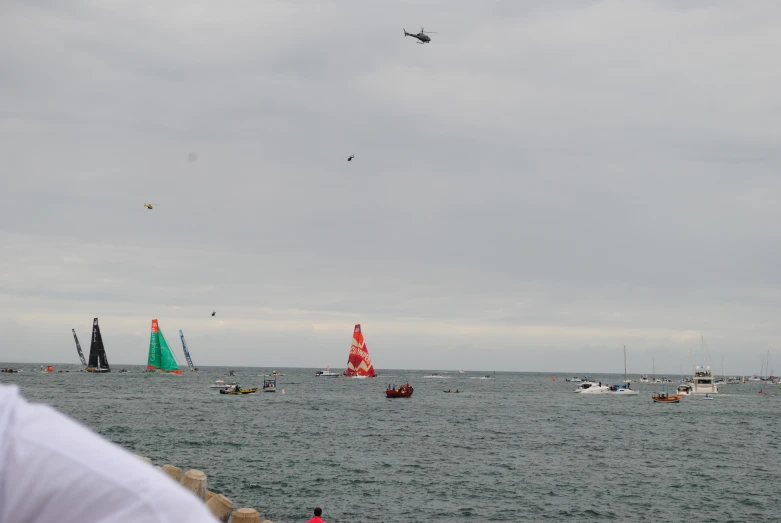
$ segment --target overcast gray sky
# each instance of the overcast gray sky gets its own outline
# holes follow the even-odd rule
[[[723,355],[728,373],[756,373],[768,348],[781,365],[780,197],[781,193],[781,4],[776,1],[366,1],[168,1],[146,7],[130,1],[6,0],[0,11],[0,361],[77,362],[70,328],[88,340],[92,317],[99,316],[110,363],[145,364],[151,318],[157,318],[172,346],[179,347],[177,329],[184,329],[197,364],[325,367],[346,365],[353,324],[361,323],[375,367],[582,372],[622,372],[622,344],[628,347],[630,372],[667,372],[688,371],[703,334],[718,369]],[[422,27],[438,32],[429,45],[417,45],[401,32]]]

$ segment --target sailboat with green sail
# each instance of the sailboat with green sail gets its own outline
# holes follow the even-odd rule
[[[158,320],[153,318],[152,322],[147,369],[145,372],[153,372],[171,374],[183,374],[179,368],[175,358],[167,343],[162,331],[159,327]]]

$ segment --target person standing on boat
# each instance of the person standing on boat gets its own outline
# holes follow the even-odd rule
[[[320,517],[322,514],[322,510],[319,506],[314,509],[314,517],[309,520],[308,519],[308,523],[325,523],[325,521]]]
[[[135,523],[219,523],[203,502],[169,477],[117,445],[49,406],[29,403],[20,394],[17,386],[0,386],[0,498],[0,523],[47,523],[60,522],[99,523],[112,522]]]

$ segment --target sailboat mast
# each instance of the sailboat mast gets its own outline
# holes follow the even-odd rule
[[[626,349],[625,345],[623,346],[624,352],[624,382],[626,382],[627,375],[626,366]]]

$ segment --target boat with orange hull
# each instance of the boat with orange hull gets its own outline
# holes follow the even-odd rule
[[[408,384],[395,388],[388,387],[385,392],[387,398],[407,398],[411,397],[414,391],[414,388]]]
[[[377,377],[362,333],[360,324],[356,324],[354,328],[354,333],[349,355],[347,367],[343,375],[354,378],[358,378]]]
[[[680,401],[683,396],[682,394],[677,394],[671,395],[664,393],[653,393],[652,398],[653,402],[666,403],[676,403],[680,402]]]
[[[182,373],[169,346],[158,323],[158,319],[152,319],[147,369],[143,372],[177,375],[181,375]]]

